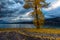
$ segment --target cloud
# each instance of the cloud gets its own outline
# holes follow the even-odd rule
[[[5,1],[4,0],[0,0],[0,5],[1,5],[1,13],[0,14],[2,14],[3,16],[6,15],[6,17],[0,18],[0,20],[7,21],[7,22],[22,22],[22,21],[32,21],[34,19],[30,16],[31,15],[32,9],[29,8],[29,9],[24,9],[23,6],[25,2],[23,0],[5,0]],[[60,15],[60,11],[59,11],[60,10],[59,7],[60,7],[60,0],[54,1],[53,2],[52,1],[50,5],[48,5],[48,8],[42,8],[43,15],[44,14],[45,18],[49,19],[49,18],[55,18],[55,17],[58,17],[58,15]],[[5,14],[10,14],[10,16]],[[2,13],[3,13],[3,14]],[[60,17],[60,16],[59,16]]]
[[[49,5],[50,7],[44,9],[48,11],[53,10],[59,7],[60,7],[60,0],[55,0],[57,1],[54,1]]]
[[[53,18],[60,17],[59,14],[60,16],[60,10],[59,12],[60,8],[60,0],[56,0],[52,2],[50,2],[52,3],[48,5],[48,8],[42,8],[42,11],[45,17],[45,19]]]
[[[31,17],[31,12],[33,12],[33,10],[30,11],[25,13],[25,14],[17,16],[18,17],[12,18],[10,22],[14,22],[21,21],[19,22],[28,21],[32,21],[33,19],[32,15]]]

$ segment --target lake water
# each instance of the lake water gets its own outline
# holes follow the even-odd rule
[[[36,27],[32,24],[0,24],[0,28],[34,28]]]
[[[32,24],[0,24],[0,28],[37,28]],[[59,28],[60,30],[60,26],[54,26],[50,25],[46,25],[42,27],[45,28]]]

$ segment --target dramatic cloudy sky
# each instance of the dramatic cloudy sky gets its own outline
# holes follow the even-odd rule
[[[31,15],[32,10],[33,12],[32,8],[27,9],[23,8],[24,4],[25,4],[24,0],[0,0],[0,17],[1,15],[0,20],[2,20],[8,22],[16,22],[29,21],[33,20],[32,16]],[[48,5],[48,8],[42,8],[42,10],[41,10],[43,13],[45,17],[45,19],[53,18],[60,17],[60,0],[46,0],[47,3],[51,3]]]

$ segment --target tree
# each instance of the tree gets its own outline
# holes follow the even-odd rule
[[[41,13],[41,9],[44,5],[46,8],[48,4],[44,1],[46,0],[32,0],[34,1],[30,0],[26,0],[26,5],[25,3],[24,8],[28,9],[29,8],[33,8],[34,9],[34,13],[33,11],[32,14],[34,17],[35,18],[33,22],[35,24],[36,28],[40,28],[41,27],[44,25],[44,16],[42,12]]]

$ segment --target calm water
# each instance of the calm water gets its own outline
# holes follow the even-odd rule
[[[0,28],[37,28],[32,24],[0,24]],[[59,28],[60,30],[60,26],[52,26],[46,25],[42,28]]]
[[[0,28],[34,28],[36,27],[32,24],[0,24]]]

